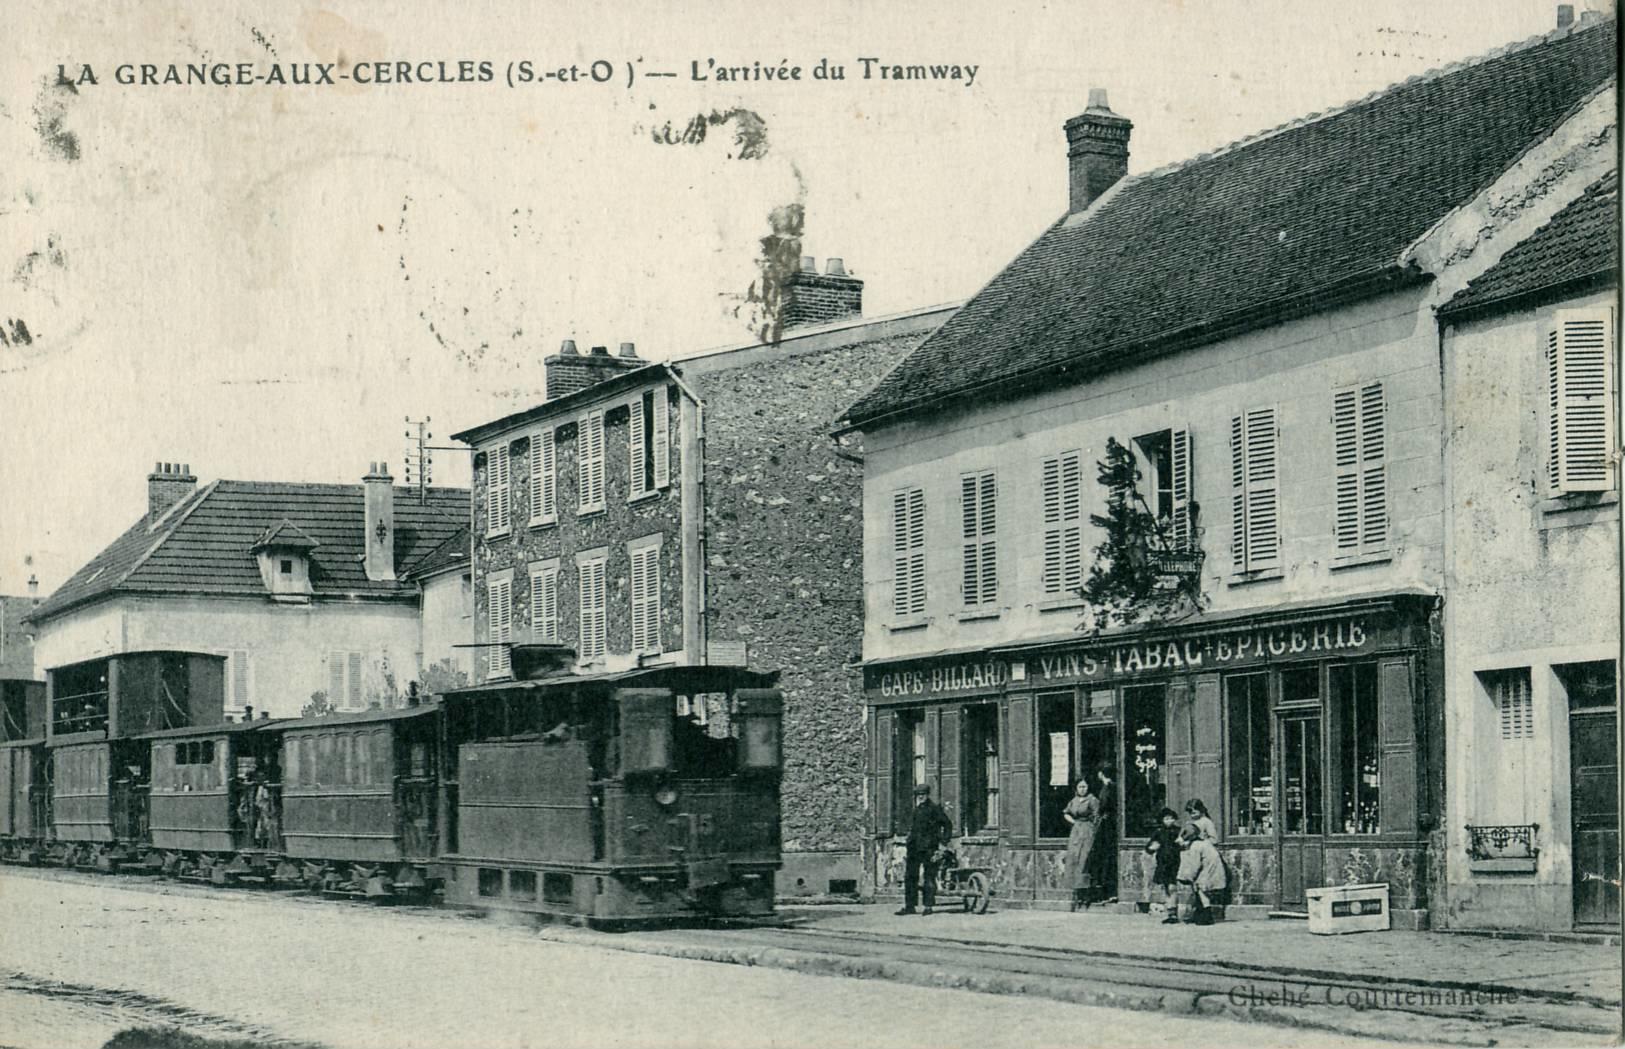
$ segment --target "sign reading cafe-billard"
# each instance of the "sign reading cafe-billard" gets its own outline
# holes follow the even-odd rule
[[[947,661],[900,669],[871,668],[867,674],[866,686],[883,698],[921,697],[978,690],[1001,690],[1011,683],[1036,685],[1109,680],[1120,676],[1174,672],[1266,662],[1273,659],[1312,658],[1316,655],[1353,654],[1367,647],[1372,640],[1364,618],[1350,617],[1295,626],[1224,633],[1207,633],[1197,637],[1172,637],[1126,644],[1062,649],[1020,660],[986,659]]]

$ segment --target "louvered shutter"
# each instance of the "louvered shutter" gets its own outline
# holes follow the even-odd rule
[[[925,511],[923,488],[900,489],[894,493],[894,612],[899,618],[924,614],[926,604],[924,547]]]
[[[1548,375],[1549,481],[1552,494],[1611,490],[1614,486],[1612,458],[1617,440],[1614,435],[1612,310],[1604,308],[1558,311],[1548,332],[1546,354]]]
[[[1335,392],[1333,409],[1335,480],[1334,541],[1339,554],[1385,549],[1388,529],[1385,398],[1382,383],[1372,383]]]
[[[1171,540],[1175,549],[1182,551],[1191,550],[1195,544],[1194,528],[1192,518],[1192,444],[1189,430],[1173,430],[1170,438],[1171,486],[1173,498],[1173,515]]]
[[[530,461],[531,473],[530,491],[532,503],[531,515],[534,522],[550,522],[556,519],[556,448],[553,430],[544,430],[532,436]]]
[[[995,602],[997,598],[996,502],[996,481],[993,472],[962,476],[961,506],[962,520],[962,593],[965,606],[971,607]]]
[[[349,705],[353,709],[358,709],[363,705],[362,692],[362,665],[361,652],[349,652],[347,656],[347,696]]]
[[[628,446],[629,450],[628,489],[630,495],[635,496],[647,492],[645,409],[647,394],[634,398],[629,405]]]
[[[1053,596],[1069,594],[1082,587],[1081,470],[1080,452],[1073,451],[1043,461],[1044,561],[1044,592]]]
[[[578,575],[580,618],[580,657],[585,660],[599,659],[605,655],[606,646],[605,599],[605,565],[603,561],[583,562],[579,567]]]
[[[1251,410],[1232,419],[1232,552],[1234,565],[1238,571],[1251,571],[1278,564],[1280,552],[1279,520],[1278,443],[1276,410],[1273,406]]]
[[[669,395],[668,388],[663,386],[654,391],[653,416],[653,462],[654,484],[657,489],[665,488],[670,482],[669,439]]]
[[[554,642],[558,639],[557,620],[557,568],[547,568],[535,572],[530,576],[532,638],[538,641]]]
[[[632,651],[640,653],[662,651],[659,630],[660,596],[658,548],[650,548],[632,552]]]
[[[580,507],[583,511],[602,508],[604,504],[604,440],[603,417],[601,412],[592,412],[582,417],[578,426],[578,492]]]
[[[503,532],[510,527],[510,471],[509,450],[506,444],[491,450],[487,456],[487,487],[488,499],[487,512],[488,534]]]
[[[337,709],[345,702],[345,657],[343,652],[329,652],[328,663],[328,702],[330,707]]]
[[[489,649],[489,672],[491,676],[502,676],[510,672],[510,651],[506,643],[510,638],[512,608],[511,599],[511,579],[491,580],[488,590],[488,640],[492,643]]]
[[[1527,669],[1501,672],[1495,679],[1495,693],[1499,716],[1501,739],[1506,740],[1529,738],[1534,735],[1532,711],[1531,680]]]

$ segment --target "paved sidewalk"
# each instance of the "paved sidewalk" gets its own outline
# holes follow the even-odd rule
[[[896,916],[890,904],[810,907],[782,906],[780,916],[814,929],[932,937],[979,942],[1090,951],[1145,958],[1280,968],[1285,973],[1335,974],[1450,984],[1475,983],[1572,994],[1617,1005],[1621,1000],[1621,952],[1617,946],[1500,939],[1437,932],[1388,931],[1327,936],[1310,934],[1306,922],[1288,920],[1223,922],[1210,926],[1165,925],[1148,915],[1017,910],[971,915],[951,908],[926,916]]]

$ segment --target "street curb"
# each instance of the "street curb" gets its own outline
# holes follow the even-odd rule
[[[1374,1029],[1363,1012],[1332,1011],[1332,1017],[1348,1016],[1353,1023],[1324,1018],[1318,1007],[1313,1014],[1266,1005],[1237,1005],[1220,993],[1172,990],[1136,992],[1102,990],[1071,979],[1033,975],[987,973],[908,962],[781,948],[667,943],[624,933],[607,935],[570,927],[544,926],[535,930],[541,938],[564,944],[689,960],[791,971],[810,975],[881,980],[921,987],[1044,999],[1085,1006],[1198,1017],[1213,1017],[1242,1022],[1320,1031],[1342,1036],[1478,1046],[1494,1045],[1495,1039],[1480,1032],[1432,1032],[1420,1039]]]

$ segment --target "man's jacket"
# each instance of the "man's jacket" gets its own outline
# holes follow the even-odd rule
[[[908,848],[911,853],[930,853],[949,842],[953,835],[952,824],[942,807],[934,801],[929,799],[914,808],[908,837]]]

